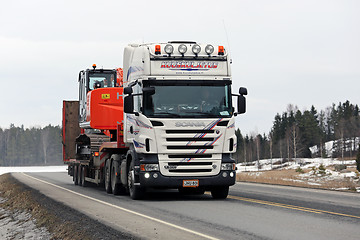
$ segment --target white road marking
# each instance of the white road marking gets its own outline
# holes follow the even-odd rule
[[[24,175],[28,177],[38,181],[49,185],[77,195],[94,201],[123,211],[145,218],[149,220],[153,221],[172,227],[192,234],[208,239],[214,240],[218,240],[219,239],[205,234],[182,227],[168,222],[155,218],[124,208],[108,203],[98,199],[87,196],[71,190],[65,188],[49,182],[36,178],[24,173],[21,173]]]

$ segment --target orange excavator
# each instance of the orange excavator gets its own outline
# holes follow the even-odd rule
[[[105,184],[106,174],[110,174],[110,169],[106,169],[105,161],[110,158],[113,154],[122,152],[126,153],[127,149],[123,141],[123,71],[121,68],[113,69],[98,69],[94,63],[92,69],[83,70],[79,72],[79,101],[63,101],[63,157],[64,163],[68,165],[68,174],[73,177],[74,184],[84,186],[89,182],[100,184]],[[107,191],[120,191],[117,188],[111,189],[108,182]]]

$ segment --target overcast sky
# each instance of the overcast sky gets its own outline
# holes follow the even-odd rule
[[[0,0],[0,79],[1,83],[0,106],[0,128],[7,128],[12,124],[25,127],[53,125],[61,125],[62,99],[73,100],[78,98],[77,76],[80,70],[88,68],[94,63],[105,68],[114,68],[122,66],[123,47],[130,43],[166,42],[173,40],[186,40],[223,45],[231,52],[234,93],[241,85],[248,88],[247,113],[237,117],[237,127],[244,133],[269,133],[276,113],[282,113],[290,103],[298,106],[300,110],[309,109],[312,104],[319,110],[324,109],[332,104],[348,100],[355,104],[360,104],[360,0],[248,0],[220,1],[216,0],[198,1],[125,1],[115,0],[101,1],[83,0],[79,1],[17,0]]]

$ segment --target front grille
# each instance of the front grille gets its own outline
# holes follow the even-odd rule
[[[167,150],[163,156],[163,161],[161,167],[161,172],[166,176],[206,176],[219,174],[220,169],[219,164],[219,155],[214,152],[215,144],[221,135],[219,131],[216,132],[212,129],[171,129],[169,130],[163,130],[162,135],[163,143],[162,148]],[[214,156],[218,159],[213,160]]]

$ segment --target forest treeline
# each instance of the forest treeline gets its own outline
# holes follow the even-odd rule
[[[288,160],[301,157],[337,157],[341,158],[348,157],[356,157],[360,134],[360,125],[359,106],[346,101],[319,111],[313,106],[308,110],[299,110],[297,106],[289,104],[286,110],[281,114],[276,114],[273,122],[273,126],[268,134],[263,134],[253,133],[243,136],[238,128],[236,132],[237,138],[237,151],[235,155],[237,162],[247,162],[262,159],[266,159],[279,158]],[[333,150],[326,152],[325,143],[333,140]],[[315,146],[313,152],[309,151],[311,146]]]
[[[62,127],[49,125],[43,128],[36,127],[25,129],[24,126],[16,127],[12,123],[8,129],[0,129],[0,166],[27,166],[50,165],[62,165],[62,151],[61,128]]]
[[[359,106],[346,101],[319,111],[313,106],[308,110],[301,111],[295,106],[290,104],[282,114],[276,114],[271,131],[267,134],[250,133],[243,136],[239,128],[236,130],[237,140],[237,150],[234,156],[237,162],[252,161],[271,158],[292,159],[302,157],[341,157],[356,157],[360,136],[360,125]],[[61,127],[49,125],[43,128],[35,127],[31,128],[17,127],[11,124],[9,129],[0,129],[0,166],[14,166],[57,165],[62,164],[62,150]],[[333,146],[334,150],[326,153],[325,142],[334,141]],[[309,148],[313,146],[317,146],[312,154]]]

